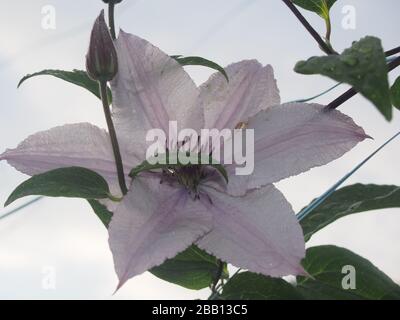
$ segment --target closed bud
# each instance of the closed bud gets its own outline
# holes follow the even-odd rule
[[[117,53],[114,44],[104,17],[104,10],[103,10],[96,20],[92,29],[89,48],[86,58],[86,67],[89,77],[97,81],[110,81],[114,78],[118,71],[118,62]]]

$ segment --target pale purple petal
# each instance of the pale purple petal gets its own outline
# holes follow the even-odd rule
[[[229,84],[221,73],[217,73],[211,76],[209,80],[200,87],[199,106],[204,109],[206,128],[229,129],[233,129],[241,122],[247,121],[249,117],[254,116],[256,113],[269,107],[280,103],[279,91],[276,84],[272,67],[268,65],[264,67],[256,60],[247,60],[229,65],[226,69],[229,79]]]
[[[212,221],[210,215],[199,201],[193,201],[185,189],[171,187],[165,183],[161,184],[159,179],[149,178],[136,178],[133,183],[132,188],[114,213],[109,229],[109,242],[113,254],[115,267],[120,282],[118,288],[122,286],[128,279],[164,262],[167,258],[171,258],[188,247],[201,236],[210,230]]]
[[[311,168],[324,165],[344,155],[359,143],[368,137],[362,128],[356,125],[352,119],[336,110],[325,111],[324,106],[316,104],[292,103],[273,107],[259,113],[248,121],[247,128],[254,129],[255,139],[254,174],[245,176],[235,175],[235,169],[234,165],[226,167],[230,175],[228,186],[220,183],[213,186],[218,189],[222,189],[233,195],[242,195],[248,190],[279,181],[285,178],[303,173]]]
[[[112,83],[114,120],[117,130],[123,139],[139,142],[145,146],[145,135],[149,129],[156,128],[162,129],[168,134],[168,120],[174,120],[178,122],[178,128],[191,128],[197,130],[204,126],[202,110],[195,106],[199,92],[193,81],[179,63],[145,40],[133,35],[121,31],[116,43],[119,62],[119,73]],[[145,147],[141,150],[145,153]]]
[[[36,133],[30,136],[22,142],[14,149],[9,149],[0,155],[0,160],[5,160],[19,171],[30,176],[58,168],[75,166],[84,167],[97,172],[113,184],[117,178],[115,163],[109,136],[106,131],[88,123],[81,123],[77,124],[70,124],[53,128],[49,130]],[[132,168],[139,163],[133,155],[126,152],[122,149],[122,156],[124,161],[125,171],[127,175]]]
[[[233,197],[211,189],[208,193],[212,203],[208,201],[207,197],[203,197],[202,201],[208,208],[213,215],[214,227],[212,231],[206,235],[197,243],[201,248],[223,260],[233,264],[234,266],[246,269],[253,272],[275,277],[302,274],[303,270],[299,263],[305,254],[305,244],[301,228],[290,205],[279,191],[272,184],[261,189],[251,191],[242,197]]]

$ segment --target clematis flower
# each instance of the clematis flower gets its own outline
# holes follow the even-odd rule
[[[226,69],[230,83],[219,73],[212,75],[208,81],[198,88],[186,72],[176,61],[148,42],[136,36],[121,32],[115,43],[119,62],[119,71],[112,83],[113,103],[113,116],[123,158],[125,174],[144,161],[147,147],[145,136],[149,129],[158,128],[167,131],[169,121],[177,121],[179,128],[191,128],[198,131],[202,128],[232,129],[243,123],[255,132],[255,169],[251,176],[238,176],[234,174],[235,164],[225,165],[230,178],[228,184],[209,167],[196,165],[184,167],[172,173],[159,172],[140,175],[130,182],[130,191],[116,207],[109,228],[109,243],[112,251],[120,287],[130,278],[164,262],[194,243],[209,253],[238,267],[275,277],[303,274],[300,262],[305,254],[305,245],[301,228],[289,203],[273,183],[337,159],[367,137],[362,128],[356,125],[351,118],[335,110],[327,112],[318,104],[293,103],[280,105],[279,93],[271,65],[263,66],[255,60],[243,61],[229,65]],[[8,150],[0,156],[0,160],[6,160],[19,171],[32,175],[60,167],[79,166],[91,169],[105,177],[114,191],[119,190],[112,151],[107,132],[85,122],[54,128],[29,137],[15,149]]]

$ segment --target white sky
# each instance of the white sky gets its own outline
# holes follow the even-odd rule
[[[144,299],[148,298],[171,299],[192,299],[206,296],[207,291],[197,292],[183,289],[160,280],[149,274],[136,277],[112,297],[117,282],[107,241],[107,232],[83,200],[46,199],[0,222],[0,298],[45,298]],[[118,23],[124,30],[144,37],[170,54],[193,54],[203,56],[224,65],[247,58],[254,58],[273,65],[283,101],[287,101],[312,96],[328,88],[333,82],[326,78],[294,74],[292,70],[296,61],[321,54],[314,42],[280,0],[168,0],[126,0],[117,9]],[[16,84],[23,75],[47,68],[82,69],[92,22],[102,7],[101,0],[68,1],[54,0],[14,0],[7,3],[0,12],[0,40],[0,83],[2,98],[0,109],[0,151],[17,144],[29,134],[66,123],[89,121],[104,127],[103,115],[97,99],[81,89],[55,79],[43,77],[31,80],[17,91]],[[360,214],[342,219],[326,228],[310,241],[309,245],[332,244],[346,247],[367,258],[394,279],[400,283],[400,255],[399,208]],[[376,140],[363,143],[349,154],[329,165],[282,182],[278,185],[297,211],[329,187],[386,139],[399,129],[400,119],[398,111],[389,125],[364,98],[358,96],[342,106],[341,110],[355,119]],[[333,45],[340,51],[366,34],[381,37],[387,50],[398,45],[398,16],[400,4],[397,0],[368,0],[339,0],[333,11]],[[348,183],[399,184],[400,141],[395,141],[351,179]],[[4,201],[15,186],[26,178],[4,163],[0,163],[0,200]],[[57,9],[57,30],[41,29],[41,7],[51,4]],[[344,30],[341,26],[343,5],[355,5],[358,25],[355,30]],[[56,290],[45,290],[42,285],[43,273],[48,266],[56,268]],[[208,78],[210,71],[202,68],[192,67],[188,69],[198,84]],[[346,89],[344,85],[318,101],[325,104]],[[323,31],[323,22],[313,14],[306,14],[315,27]]]

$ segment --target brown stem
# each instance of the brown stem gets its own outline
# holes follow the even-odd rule
[[[113,40],[117,39],[116,38],[115,25],[115,17],[114,19],[115,11],[115,3],[112,2],[112,0],[109,4],[108,10],[109,22],[110,33]]]
[[[326,42],[327,40],[330,44],[330,40],[332,31],[331,21],[329,16],[326,20],[325,18],[326,26]]]
[[[292,2],[291,0],[282,0],[289,8],[298,19],[303,25],[314,39],[316,40],[320,47],[325,53],[330,54],[335,54],[335,52],[322,38],[318,33],[310,24],[296,7]]]
[[[398,47],[397,47],[388,51],[385,52],[386,57],[389,57],[398,53],[400,53],[400,46]]]

